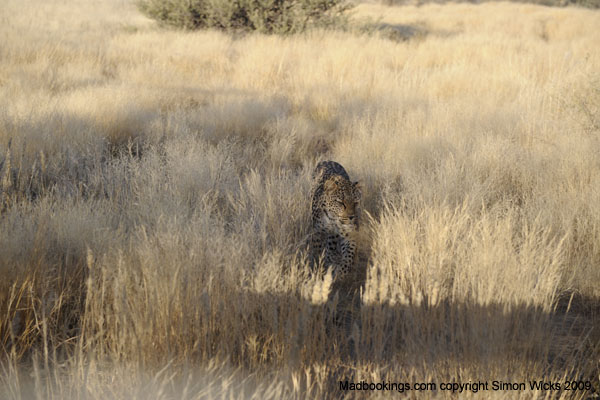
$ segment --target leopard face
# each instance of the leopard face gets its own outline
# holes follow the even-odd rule
[[[340,233],[345,234],[358,230],[360,213],[359,204],[361,197],[361,190],[359,182],[352,182],[338,175],[336,175],[326,180],[323,184],[323,196],[322,200],[323,206],[323,210],[322,221],[329,227],[339,231]]]

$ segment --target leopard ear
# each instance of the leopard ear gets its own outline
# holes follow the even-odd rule
[[[327,179],[324,183],[324,189],[327,191],[331,191],[336,189],[337,187],[337,183],[335,179],[333,178],[329,178],[331,179]]]

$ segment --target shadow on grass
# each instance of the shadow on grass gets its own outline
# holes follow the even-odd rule
[[[365,304],[360,293],[364,288],[364,275],[351,281],[335,283],[327,301],[320,305],[301,297],[266,294],[250,294],[246,301],[255,305],[257,312],[254,316],[264,323],[259,330],[249,325],[243,328],[257,337],[272,337],[284,352],[305,365],[323,364],[333,367],[330,377],[333,386],[338,378],[352,379],[361,376],[361,368],[371,365],[387,365],[396,370],[427,369],[442,365],[458,367],[483,366],[483,371],[491,371],[491,365],[505,367],[512,365],[516,374],[534,371],[545,376],[527,377],[533,379],[561,376],[570,379],[589,381],[598,389],[598,356],[600,352],[600,299],[586,297],[576,293],[565,294],[558,299],[553,310],[547,311],[536,305],[497,303],[479,304],[474,301],[454,302],[446,298],[440,301],[425,296],[418,302]],[[275,303],[279,306],[279,319],[269,311]],[[492,380],[498,377],[480,377]]]
[[[362,24],[360,28],[360,31],[371,34],[376,34],[383,38],[396,42],[404,42],[416,40],[421,40],[429,36],[444,37],[450,37],[459,33],[458,31],[442,30],[432,30],[423,24],[415,24],[411,25],[403,24],[394,24],[379,22],[373,22],[369,21]]]

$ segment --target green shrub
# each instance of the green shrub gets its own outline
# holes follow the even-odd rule
[[[138,7],[143,13],[165,25],[189,29],[215,28],[230,31],[251,30],[267,33],[287,34],[300,32],[312,27],[333,27],[347,24],[346,12],[352,7],[344,0],[138,0]]]

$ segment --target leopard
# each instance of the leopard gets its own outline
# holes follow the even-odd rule
[[[316,167],[313,175],[312,206],[312,221],[311,242],[312,252],[314,259],[323,259],[325,268],[331,268],[333,279],[341,279],[352,270],[357,249],[356,236],[359,226],[361,209],[362,185],[357,181],[353,182],[342,165],[334,161],[320,161]]]

